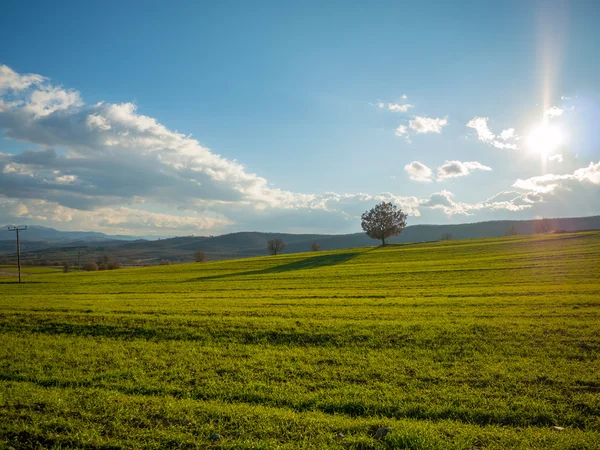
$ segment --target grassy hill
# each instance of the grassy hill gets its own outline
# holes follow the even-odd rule
[[[240,232],[217,236],[190,236],[176,237],[151,241],[141,239],[125,242],[121,240],[104,238],[88,240],[80,238],[70,241],[66,240],[72,233],[53,230],[54,234],[43,228],[49,236],[63,236],[60,241],[22,241],[23,260],[29,263],[60,263],[66,260],[75,265],[76,247],[81,247],[81,260],[84,264],[89,261],[96,261],[104,255],[128,265],[156,265],[162,260],[173,262],[194,262],[194,251],[205,250],[209,260],[232,259],[265,255],[267,241],[274,238],[283,239],[286,244],[283,253],[289,254],[310,251],[312,242],[317,241],[323,250],[333,250],[376,245],[377,241],[371,239],[363,233],[340,235],[272,233],[256,232]],[[409,226],[398,236],[390,239],[391,243],[439,241],[443,234],[450,234],[453,239],[465,239],[503,236],[512,225],[519,235],[534,234],[536,221],[532,220],[521,221],[507,220],[450,225],[419,225]],[[576,231],[600,229],[600,215],[592,217],[549,219],[548,224],[549,230]],[[14,240],[0,241],[0,263],[15,262],[16,258]],[[39,234],[29,234],[28,237],[39,236]]]
[[[356,449],[413,448],[423,449],[472,448],[599,448],[600,425],[600,232],[455,241],[365,248],[91,273],[30,273],[21,286],[10,276],[0,277],[0,444],[17,448],[352,448]],[[393,429],[382,440],[373,437],[380,426]],[[211,442],[213,432],[222,438]]]

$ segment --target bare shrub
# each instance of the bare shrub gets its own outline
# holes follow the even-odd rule
[[[284,248],[285,244],[282,239],[276,238],[269,240],[267,244],[267,249],[271,255],[276,255],[280,253]]]
[[[94,262],[88,262],[88,263],[84,265],[83,270],[86,271],[97,271],[98,269],[98,265]]]

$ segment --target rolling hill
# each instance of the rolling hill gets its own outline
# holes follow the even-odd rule
[[[72,232],[62,232],[41,227],[31,227],[22,236],[32,231],[35,238],[45,237],[45,240],[22,240],[22,250],[25,261],[52,261],[73,260],[76,253],[75,247],[81,247],[82,261],[95,260],[105,254],[126,264],[132,265],[147,264],[156,264],[161,261],[178,262],[193,261],[195,251],[202,250],[206,252],[209,260],[220,260],[265,255],[267,241],[274,238],[281,238],[287,245],[282,253],[294,253],[310,251],[312,241],[317,241],[323,250],[331,250],[378,245],[378,241],[372,240],[363,233],[340,235],[270,233],[260,232],[240,232],[211,237],[199,236],[177,237],[153,240],[139,239],[129,236],[111,236],[100,233]],[[510,226],[515,226],[518,235],[534,234],[536,220],[516,221],[504,220],[451,225],[414,225],[406,227],[400,236],[390,239],[390,243],[408,243],[438,241],[443,233],[450,233],[453,239],[465,239],[503,236]],[[600,229],[600,215],[591,217],[550,219],[550,229],[556,231],[578,231]],[[0,258],[4,258],[5,262],[13,262],[15,249],[14,240],[0,241]]]

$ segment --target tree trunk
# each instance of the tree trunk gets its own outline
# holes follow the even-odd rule
[[[383,246],[387,245],[385,243],[385,238],[382,238],[382,246]]]

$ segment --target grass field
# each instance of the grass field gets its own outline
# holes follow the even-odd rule
[[[12,276],[0,277],[0,444],[8,448],[346,448],[363,449],[600,448],[600,232],[504,238],[369,248],[92,273],[41,273],[29,275],[20,286]],[[393,429],[383,439],[373,438],[380,426]],[[215,442],[209,438],[214,432],[222,437]]]

